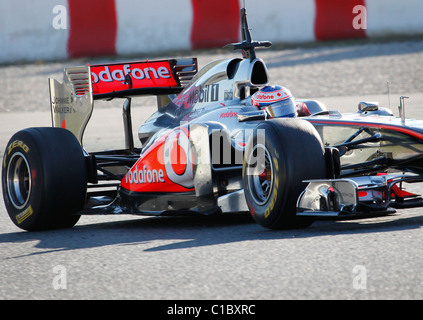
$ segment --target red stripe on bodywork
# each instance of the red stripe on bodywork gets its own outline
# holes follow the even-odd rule
[[[73,57],[105,55],[115,55],[116,51],[115,46],[117,30],[117,22],[115,4],[115,0],[68,0],[70,27],[68,42],[68,56]]]
[[[361,38],[366,37],[366,33],[365,29],[355,29],[353,26],[353,20],[359,13],[353,13],[354,7],[358,5],[365,6],[365,0],[315,0],[316,9],[315,26],[315,36],[317,40],[331,40],[351,38]]]
[[[308,119],[308,121],[314,124],[336,125],[356,126],[367,127],[374,127],[376,128],[390,130],[406,134],[413,137],[418,139],[423,140],[423,133],[418,132],[408,128],[399,126],[383,124],[373,123],[358,122],[348,121],[334,121],[316,120],[312,120]]]
[[[193,20],[190,39],[192,48],[195,49],[216,47],[220,47],[229,43],[239,41],[240,18],[239,15],[240,11],[239,0],[216,0],[212,1],[208,0],[191,0],[193,11]]]

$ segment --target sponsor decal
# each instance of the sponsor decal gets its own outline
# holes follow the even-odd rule
[[[229,112],[222,113],[220,114],[220,118],[226,118],[237,117],[238,112],[229,111]]]
[[[194,187],[193,180],[193,165],[191,145],[187,133],[182,129],[178,129],[171,132],[166,138],[164,145],[164,163],[167,176],[171,181],[184,187],[189,189]]]
[[[274,99],[274,95],[259,94],[255,96],[257,97],[255,98],[262,100],[270,100]]]
[[[20,213],[16,215],[16,218],[17,224],[20,224],[34,213],[33,212],[32,206],[29,206],[29,207]]]
[[[195,88],[191,93],[189,97],[189,104],[194,104],[198,102],[202,103],[203,102],[211,102],[218,101],[219,93],[219,84],[213,84],[209,85],[201,85]]]
[[[70,106],[65,106],[59,105],[63,103],[69,104],[72,103],[73,99],[72,97],[67,97],[65,98],[56,98],[55,101],[52,102],[52,108],[54,113],[76,113],[76,109],[74,107]],[[58,102],[59,99],[65,101],[72,101],[70,102]]]
[[[51,102],[54,104],[72,104],[73,102],[74,101],[72,96],[68,97],[59,97],[55,96],[54,100]]]
[[[132,78],[139,80],[156,78],[154,79],[167,79],[171,78],[169,69],[163,66],[158,67],[157,71],[154,67],[134,67],[129,64],[124,64],[121,70],[119,67],[111,69],[113,67],[105,66],[103,70],[99,69],[98,76],[96,72],[91,72],[93,83],[98,83],[99,81],[106,82],[121,81],[125,81],[125,77],[130,74]]]
[[[227,100],[233,100],[233,90],[231,89],[229,90],[225,90],[224,93],[224,98],[225,102]]]
[[[197,103],[205,103],[219,101],[219,84],[211,84],[209,85],[204,85],[194,86],[189,89],[176,97],[173,101],[175,104],[186,109],[190,108]]]
[[[80,93],[76,92],[76,98],[71,92],[70,96],[64,96],[60,97],[56,96],[51,100],[52,110],[55,114],[65,114],[84,113],[84,106],[80,96],[82,96],[86,93]]]
[[[136,88],[161,87],[175,87],[178,85],[171,72],[171,67],[169,61],[144,61],[142,62],[106,65],[99,65],[91,66],[91,74],[94,94],[101,94]]]
[[[25,151],[26,154],[29,150],[29,147],[23,142],[19,140],[15,140],[15,141],[11,143],[8,147],[8,156],[14,148],[19,147]]]
[[[142,169],[138,169],[138,165],[137,167],[136,165],[134,170],[129,170],[125,177],[126,183],[133,184],[144,184],[149,183],[147,184],[156,183],[163,183],[165,182],[164,173],[162,169],[156,170],[158,169],[152,169],[154,170],[147,169],[147,165],[144,165]]]
[[[188,130],[185,128],[178,128],[159,140],[149,148],[136,163],[126,174],[121,183],[123,188],[137,192],[181,192],[194,188],[193,177],[193,159]]]
[[[76,113],[75,109],[71,107],[53,107],[54,114],[55,113],[61,113],[59,114],[68,113]]]
[[[14,140],[7,148],[7,154],[9,155],[13,149],[18,147],[22,149],[25,153],[28,153],[29,149],[29,147],[23,142],[19,140]],[[6,157],[4,157],[3,165],[5,169],[6,167]]]
[[[258,93],[255,97],[256,100],[260,102],[266,102],[277,101],[291,97],[291,95],[285,91],[281,91],[274,94],[274,93],[268,94],[270,93]]]

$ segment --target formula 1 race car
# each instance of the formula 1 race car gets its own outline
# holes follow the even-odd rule
[[[423,206],[421,197],[402,188],[403,182],[423,182],[423,121],[405,119],[404,112],[398,119],[389,111],[373,103],[361,102],[358,113],[346,114],[327,110],[318,100],[294,100],[288,89],[278,86],[270,86],[265,62],[256,56],[255,47],[269,47],[272,43],[252,41],[245,10],[241,8],[241,27],[242,41],[226,46],[242,52],[242,58],[213,61],[198,71],[196,58],[147,61],[65,68],[63,84],[49,78],[51,108],[53,127],[25,129],[14,134],[6,147],[2,168],[2,185],[5,204],[11,220],[21,229],[32,230],[72,227],[82,214],[118,214],[155,215],[205,214],[235,212],[249,212],[258,223],[267,228],[276,229],[308,226],[317,218],[352,218],[391,213],[397,208]],[[95,100],[122,98],[126,149],[97,152],[88,152],[82,147],[83,133],[92,113]],[[131,98],[144,95],[157,95],[158,109],[139,129],[140,148],[135,147],[132,133]]]

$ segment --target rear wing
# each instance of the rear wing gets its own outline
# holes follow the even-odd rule
[[[179,60],[173,59],[167,60],[145,61],[129,63],[123,63],[103,65],[93,65],[90,67],[93,92],[94,99],[107,99],[119,97],[119,98],[138,95],[158,95],[179,93],[197,72],[197,58]]]
[[[68,129],[74,134],[81,144],[84,131],[93,111],[94,101],[100,99],[129,98],[134,96],[145,95],[165,96],[178,93],[187,85],[198,70],[197,59],[175,59],[119,63],[65,68],[62,83],[49,78],[50,102],[53,127],[60,127]]]

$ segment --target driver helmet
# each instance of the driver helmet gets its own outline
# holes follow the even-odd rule
[[[277,85],[268,85],[263,88],[252,95],[251,100],[251,104],[261,109],[265,109],[273,118],[284,117],[296,117],[296,109],[295,100],[291,93],[287,88]]]

